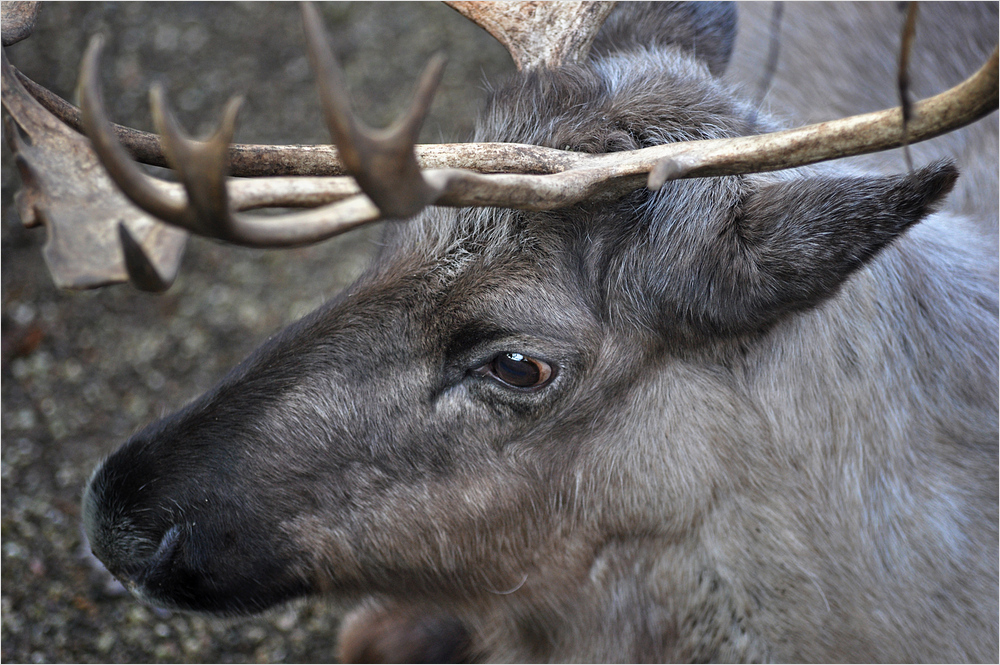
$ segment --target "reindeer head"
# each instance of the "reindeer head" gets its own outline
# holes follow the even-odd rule
[[[493,91],[473,145],[455,147],[450,168],[425,168],[435,157],[412,146],[443,64],[429,65],[409,113],[387,133],[373,133],[352,118],[314,12],[305,11],[312,60],[319,73],[328,123],[353,184],[338,180],[322,207],[274,219],[243,214],[225,176],[235,105],[215,138],[201,144],[184,138],[158,95],[154,103],[166,157],[178,170],[185,194],[151,182],[119,146],[101,110],[94,80],[96,49],[85,60],[83,122],[107,170],[132,201],[158,218],[191,231],[252,245],[302,244],[381,218],[414,218],[388,226],[380,255],[356,283],[322,308],[275,336],[204,396],[132,437],[94,472],[83,504],[92,550],[140,597],[162,606],[222,613],[254,612],[302,594],[409,596],[457,606],[517,606],[520,612],[571,611],[572,590],[592,582],[606,548],[629,553],[639,542],[682,543],[720,496],[748,482],[767,458],[768,424],[714,367],[734,367],[777,325],[832,298],[850,276],[934,208],[956,180],[955,167],[938,162],[907,175],[878,178],[837,175],[818,169],[787,174],[747,173],[748,150],[758,172],[899,144],[904,133],[883,116],[842,120],[816,154],[817,128],[760,136],[771,127],[716,79],[731,51],[735,17],[726,6],[690,11],[666,6],[643,9],[654,33],[631,30],[614,14],[601,33],[596,32],[608,9],[585,8],[593,27],[571,47],[537,49],[518,59],[522,73]],[[911,140],[941,132],[931,101],[919,106],[909,129]],[[967,122],[995,102],[995,53],[992,99],[963,115]],[[866,129],[841,142],[843,124]]]

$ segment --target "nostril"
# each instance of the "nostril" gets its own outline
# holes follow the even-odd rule
[[[145,567],[148,572],[156,569],[170,560],[180,541],[181,533],[181,527],[177,524],[168,529],[163,536],[157,549],[154,553],[145,563]]]
[[[113,572],[129,591],[142,601],[150,604],[163,606],[167,604],[163,599],[156,600],[161,594],[164,585],[174,574],[174,559],[183,539],[183,530],[181,525],[173,525],[165,532],[155,550],[151,550],[154,542],[146,541],[145,553],[138,550],[133,550],[127,560],[129,564]]]

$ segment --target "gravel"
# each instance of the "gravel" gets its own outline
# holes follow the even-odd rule
[[[340,609],[320,599],[296,602],[255,618],[221,619],[162,611],[142,606],[93,566],[81,538],[79,501],[93,466],[138,428],[200,394],[269,335],[329,298],[357,275],[374,249],[378,229],[363,229],[314,247],[274,251],[246,250],[199,239],[190,240],[178,281],[165,295],[148,295],[125,285],[85,293],[55,290],[41,256],[46,231],[21,226],[12,200],[21,182],[5,145],[2,174],[2,661],[7,662],[307,662],[332,660]],[[303,47],[297,7],[290,3],[45,3],[32,38],[6,49],[11,62],[33,79],[73,102],[79,59],[91,35],[102,32],[107,38],[103,68],[104,98],[114,121],[151,131],[146,92],[152,80],[162,80],[183,123],[195,134],[211,130],[226,99],[237,92],[247,97],[236,141],[258,143],[323,143],[327,140]],[[433,51],[443,50],[451,61],[421,139],[426,142],[463,140],[469,134],[485,80],[513,69],[505,53],[489,36],[444,6],[416,3],[326,4],[320,7],[345,69],[357,112],[374,126],[386,125],[405,104],[420,70]]]

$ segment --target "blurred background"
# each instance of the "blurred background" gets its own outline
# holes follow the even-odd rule
[[[96,463],[145,424],[197,397],[271,334],[329,298],[357,275],[374,249],[378,228],[362,229],[313,247],[291,250],[245,250],[198,238],[189,241],[178,279],[164,295],[145,294],[126,284],[83,293],[56,290],[41,256],[46,230],[23,228],[12,201],[21,181],[5,142],[2,157],[2,654],[3,662],[119,662],[186,661],[220,662],[331,661],[340,609],[318,601],[299,602],[255,619],[218,620],[146,609],[95,572],[82,555],[79,507],[83,487]],[[102,71],[105,103],[113,121],[152,132],[147,93],[152,81],[162,81],[181,120],[195,136],[212,130],[229,95],[246,96],[235,141],[247,143],[329,143],[307,59],[296,3],[43,3],[32,37],[7,49],[8,59],[27,76],[74,103],[80,58],[92,34],[106,37]],[[374,126],[385,126],[405,107],[421,69],[436,50],[450,58],[442,85],[422,133],[422,143],[466,140],[481,101],[484,81],[514,70],[508,55],[489,35],[440,3],[325,3],[319,6],[343,67],[358,115]]]

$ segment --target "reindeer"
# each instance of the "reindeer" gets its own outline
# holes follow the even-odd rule
[[[914,142],[979,118],[997,107],[996,58],[954,92],[917,104],[907,124],[898,109],[789,132],[721,78],[735,47],[737,18],[730,4],[581,4],[578,14],[553,6],[452,3],[511,47],[520,72],[493,90],[470,146],[412,146],[442,64],[430,63],[408,114],[387,132],[373,133],[352,118],[315,11],[304,9],[306,32],[339,162],[354,179],[326,180],[316,209],[262,220],[244,213],[254,198],[226,179],[235,106],[206,143],[187,140],[155,94],[163,154],[178,172],[181,185],[158,183],[138,170],[105,118],[96,86],[97,48],[85,57],[82,124],[112,178],[138,207],[175,226],[252,246],[307,243],[377,219],[411,219],[387,224],[379,255],[354,285],[309,316],[274,336],[205,395],[135,435],[96,469],[84,496],[84,522],[94,552],[140,599],[164,607],[220,614],[253,613],[310,593],[359,606],[343,623],[340,656],[348,660],[626,661],[707,660],[995,661],[997,657],[997,371],[996,116],[932,148],[961,161],[937,159],[906,173],[884,157],[865,164],[817,161]],[[955,38],[996,24],[996,4],[924,9],[926,26]],[[773,112],[808,114],[824,102],[781,86],[791,105]],[[832,27],[853,8],[823,7],[814,22]],[[156,284],[140,250],[131,249],[130,271]],[[961,63],[925,73],[937,85]],[[289,189],[269,201],[287,205]]]

